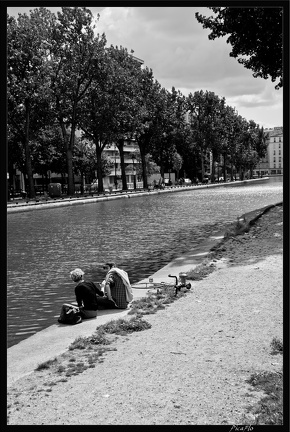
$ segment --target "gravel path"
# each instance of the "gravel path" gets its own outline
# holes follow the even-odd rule
[[[59,381],[54,385],[48,385],[57,380],[55,374],[48,370],[37,372],[20,380],[8,392],[8,423],[18,425],[167,425],[195,425],[242,424],[244,414],[248,406],[258,401],[263,394],[256,391],[246,382],[252,373],[264,371],[280,371],[282,367],[282,355],[272,356],[270,344],[274,337],[282,338],[282,292],[283,278],[282,269],[283,207],[277,206],[262,216],[248,234],[227,241],[217,252],[216,270],[203,280],[192,283],[191,292],[155,315],[148,315],[144,317],[153,327],[145,331],[118,337],[113,345],[115,351],[107,351],[102,362],[78,375],[70,377],[66,382]]]

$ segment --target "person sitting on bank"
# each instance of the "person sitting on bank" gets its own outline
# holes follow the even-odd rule
[[[113,308],[126,309],[129,303],[133,298],[132,290],[131,286],[127,272],[116,267],[115,264],[116,263],[108,262],[104,264],[103,268],[106,272],[106,276],[103,283],[105,296],[97,299],[98,303],[99,309],[108,309]]]
[[[83,319],[87,319],[96,317],[97,315],[98,304],[97,299],[98,296],[103,297],[104,293],[91,281],[84,281],[84,272],[78,268],[70,272],[71,279],[76,283],[75,290],[76,300],[81,312],[81,316]]]

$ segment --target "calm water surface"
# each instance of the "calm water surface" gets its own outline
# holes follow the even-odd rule
[[[273,178],[268,181],[242,186],[189,190],[184,192],[152,195],[130,199],[124,199],[44,210],[8,214],[8,323],[7,330],[9,347],[56,322],[63,302],[74,301],[74,285],[69,277],[69,272],[76,267],[82,268],[86,274],[86,278],[97,282],[103,279],[101,264],[108,260],[114,261],[128,272],[132,283],[149,276],[175,258],[224,228],[242,214],[283,200],[282,178]]]

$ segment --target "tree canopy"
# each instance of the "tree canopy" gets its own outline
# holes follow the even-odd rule
[[[265,79],[271,77],[272,82],[279,80],[275,88],[278,89],[282,87],[282,55],[283,49],[282,27],[283,9],[280,7],[252,7],[248,8],[244,7],[240,8],[236,7],[209,7],[217,16],[206,17],[198,13],[195,14],[197,21],[203,25],[203,28],[212,30],[208,37],[211,40],[224,36],[229,35],[226,41],[232,46],[231,57],[237,58],[239,63],[252,70],[254,78],[261,77]]]
[[[200,90],[186,97],[174,87],[170,91],[162,87],[148,67],[142,68],[140,62],[123,47],[106,46],[105,34],[95,36],[93,14],[85,8],[65,7],[56,16],[44,8],[34,10],[30,16],[20,14],[17,19],[8,16],[7,22],[8,60],[7,79],[9,170],[16,165],[24,175],[29,198],[35,198],[33,174],[40,174],[47,179],[47,173],[51,171],[61,174],[63,180],[67,175],[68,195],[74,194],[74,174],[81,175],[83,183],[97,174],[99,192],[103,192],[103,177],[114,168],[103,153],[106,147],[114,145],[118,148],[122,175],[122,189],[127,190],[126,168],[128,163],[124,156],[124,144],[133,139],[138,146],[140,162],[138,176],[142,177],[144,188],[148,186],[147,177],[157,166],[163,179],[165,172],[175,171],[178,176],[203,179],[208,170],[210,161],[213,182],[223,160],[224,178],[230,166],[246,171],[252,169],[257,160],[265,151],[264,132],[252,121],[248,122],[236,114],[235,110],[225,104],[225,98],[221,98],[212,92]],[[223,13],[223,19],[227,18],[227,30],[233,29],[233,14],[225,12],[228,8],[211,8],[217,13]],[[214,28],[212,38],[226,34],[220,21]],[[236,55],[242,48],[237,45],[233,51]],[[76,136],[77,130],[81,131],[81,141]],[[252,40],[248,28],[248,39]],[[240,19],[244,16],[245,7]]]

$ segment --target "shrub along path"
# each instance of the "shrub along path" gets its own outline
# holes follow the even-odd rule
[[[155,314],[142,316],[152,327],[144,325],[144,330],[124,335],[114,336],[111,345],[100,345],[100,351],[91,350],[90,367],[84,368],[84,350],[78,349],[69,352],[64,360],[59,360],[58,367],[49,366],[19,380],[8,391],[8,424],[53,425],[57,424],[66,425],[130,425],[229,424],[254,424],[257,415],[247,411],[249,406],[254,406],[266,395],[260,386],[253,387],[251,377],[264,372],[281,373],[282,355],[273,355],[271,344],[274,338],[282,341],[282,272],[283,206],[276,206],[264,214],[247,233],[228,239],[212,252],[211,260],[207,265],[213,272],[201,280],[195,280],[189,293]],[[69,364],[75,364],[74,372],[67,373]]]

